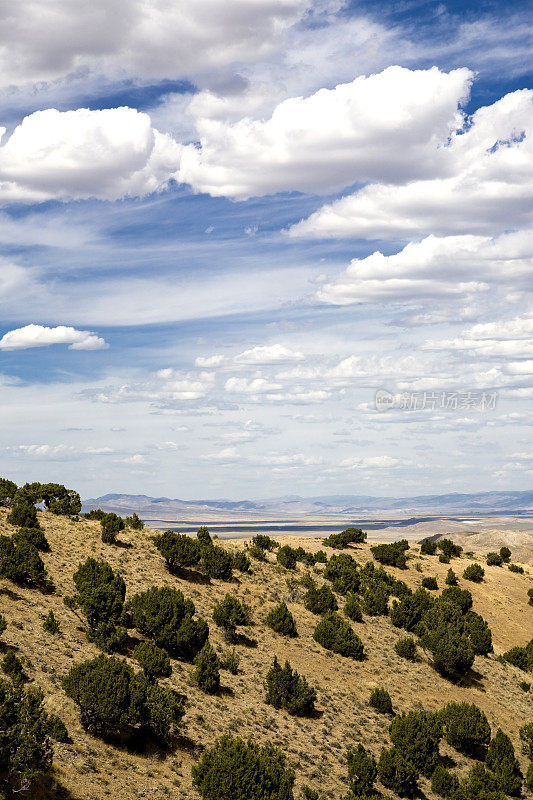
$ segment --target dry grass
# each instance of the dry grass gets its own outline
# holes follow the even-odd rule
[[[301,598],[305,590],[295,582],[306,570],[300,565],[293,574],[278,566],[271,554],[268,563],[253,561],[253,574],[240,576],[235,584],[213,581],[208,585],[191,584],[168,573],[150,538],[154,531],[125,531],[120,538],[132,547],[114,547],[101,544],[99,523],[84,520],[76,523],[40,512],[40,519],[52,549],[43,559],[58,592],[49,596],[0,580],[0,609],[10,623],[2,640],[17,648],[31,679],[44,689],[47,707],[64,718],[73,742],[55,746],[54,779],[65,790],[64,796],[57,788],[42,791],[38,798],[66,796],[80,800],[155,798],[198,799],[191,786],[190,767],[201,751],[225,731],[280,746],[297,773],[296,796],[301,783],[307,783],[333,799],[346,792],[344,753],[360,741],[376,755],[388,742],[388,719],[368,707],[369,692],[376,685],[389,689],[396,710],[437,709],[450,700],[475,702],[486,714],[494,730],[499,726],[510,735],[519,754],[518,729],[531,718],[531,693],[525,694],[517,684],[527,676],[512,666],[499,663],[494,656],[475,659],[476,680],[460,686],[441,678],[423,657],[413,665],[394,654],[393,644],[402,634],[385,618],[368,618],[352,625],[363,641],[368,658],[360,663],[328,653],[311,639],[317,617],[305,610]],[[257,641],[257,647],[237,647],[241,658],[239,675],[221,672],[225,693],[209,698],[189,683],[193,666],[173,660],[173,674],[167,683],[188,695],[188,708],[181,727],[182,739],[172,753],[152,751],[141,755],[112,747],[83,732],[75,705],[64,695],[59,681],[72,665],[97,654],[95,646],[88,643],[81,623],[63,604],[62,597],[73,592],[72,575],[79,562],[90,556],[104,558],[124,575],[129,595],[155,584],[176,586],[194,601],[198,613],[210,621],[213,605],[230,590],[253,607],[254,625],[246,632]],[[478,585],[462,580],[462,572],[469,558],[454,559],[450,564],[473,595],[474,609],[484,616],[492,629],[496,654],[533,637],[533,612],[527,604],[527,590],[532,584],[533,567],[525,564],[525,575],[513,574],[505,568],[485,567],[485,581]],[[264,704],[263,680],[275,654],[303,673],[318,690],[317,719],[295,719]],[[441,587],[448,568],[434,557],[419,557],[417,546],[410,550],[409,570],[388,569],[416,589],[426,575],[436,575]],[[269,608],[284,598],[298,625],[299,637],[290,641],[273,633],[263,623]],[[55,637],[42,631],[42,620],[51,608],[61,624],[61,634]],[[321,548],[321,540],[278,536],[279,542],[296,544],[314,552]],[[211,639],[218,650],[228,649],[219,631],[211,621]],[[369,545],[354,547],[353,554],[362,564],[371,557]],[[449,750],[461,770],[467,771],[468,760]],[[224,541],[227,549],[243,549],[246,540]],[[0,511],[0,532],[13,531]],[[427,798],[434,799],[426,781],[421,784]],[[413,569],[418,560],[422,572]]]

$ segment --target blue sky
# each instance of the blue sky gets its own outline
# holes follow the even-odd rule
[[[176,0],[101,0],[90,5],[35,0],[0,26],[10,46],[0,50],[3,137],[0,142],[0,378],[4,432],[1,444],[3,473],[17,481],[56,480],[78,488],[85,497],[120,491],[188,498],[232,498],[339,493],[399,495],[529,488],[531,484],[533,329],[531,310],[533,130],[528,3],[343,3],[339,0],[199,0],[194,5]],[[376,391],[386,390],[392,407],[384,411],[376,407]]]

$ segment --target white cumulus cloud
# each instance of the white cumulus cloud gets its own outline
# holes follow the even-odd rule
[[[34,324],[30,324],[24,327],[7,332],[0,341],[0,348],[5,350],[22,349],[47,346],[55,344],[68,344],[70,350],[95,350],[106,349],[108,345],[103,338],[92,332],[80,330],[67,326],[48,327]]]
[[[235,362],[241,364],[254,365],[261,365],[274,364],[288,362],[302,361],[305,357],[303,353],[291,349],[281,344],[272,344],[274,345],[259,346],[246,350],[235,357]]]

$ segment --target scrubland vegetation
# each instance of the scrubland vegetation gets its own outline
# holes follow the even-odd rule
[[[509,547],[477,559],[446,538],[410,545],[406,540],[369,546],[363,531],[351,527],[322,541],[258,535],[250,541],[216,542],[204,526],[195,537],[146,530],[136,514],[126,519],[98,510],[81,517],[79,494],[57,484],[28,484],[20,488],[0,479],[0,668],[0,797],[86,799],[142,797],[219,800],[366,800],[414,796],[460,800],[492,800],[533,795],[533,719],[530,675],[533,670],[532,566],[515,564]]]

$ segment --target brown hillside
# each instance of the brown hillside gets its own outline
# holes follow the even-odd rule
[[[308,569],[299,564],[295,572],[279,567],[271,553],[269,563],[252,562],[253,575],[239,575],[237,583],[213,581],[208,585],[190,583],[169,574],[150,538],[155,531],[124,531],[119,538],[131,547],[108,546],[101,543],[99,523],[84,520],[76,523],[41,512],[39,516],[52,550],[42,557],[58,591],[50,596],[0,580],[0,610],[9,622],[2,641],[17,648],[31,679],[45,690],[47,708],[64,718],[73,743],[55,745],[54,778],[58,785],[31,799],[66,797],[75,800],[134,800],[138,798],[199,800],[191,786],[190,767],[203,748],[225,732],[275,744],[284,751],[297,776],[295,798],[303,782],[320,791],[322,796],[336,799],[347,792],[345,751],[361,742],[377,756],[382,746],[389,746],[388,718],[368,707],[369,691],[377,685],[389,690],[396,711],[423,708],[435,710],[451,700],[475,702],[486,714],[494,732],[499,726],[510,735],[524,769],[526,761],[520,750],[518,728],[533,717],[532,692],[526,693],[518,686],[521,680],[533,678],[510,665],[499,664],[494,656],[533,637],[533,608],[527,604],[527,591],[533,584],[533,566],[525,564],[525,575],[513,574],[505,567],[486,567],[481,585],[460,578],[469,558],[454,559],[451,564],[463,586],[472,592],[475,610],[484,616],[492,629],[495,655],[476,658],[474,679],[459,686],[439,676],[424,657],[414,664],[397,657],[392,646],[404,632],[394,628],[387,617],[365,617],[365,622],[352,625],[364,643],[367,659],[360,663],[327,652],[311,638],[318,618],[303,607],[304,588],[297,581]],[[169,684],[188,695],[187,709],[181,728],[182,737],[173,753],[153,751],[140,755],[107,744],[84,733],[75,704],[61,690],[60,679],[72,665],[99,653],[88,641],[77,617],[63,605],[63,596],[73,592],[72,575],[79,562],[90,556],[104,558],[124,575],[129,595],[153,585],[171,585],[180,588],[210,624],[211,639],[218,651],[229,649],[211,618],[214,604],[230,590],[253,607],[254,625],[245,631],[258,642],[256,647],[237,647],[241,658],[239,675],[221,672],[225,692],[210,698],[190,684],[191,664],[174,661]],[[262,682],[274,656],[286,659],[317,688],[319,716],[311,719],[296,719],[265,704]],[[424,576],[436,575],[441,588],[449,566],[430,556],[420,557],[416,544],[409,552],[408,570],[386,568],[416,589]],[[272,605],[284,598],[296,620],[300,637],[291,641],[277,635],[263,624]],[[42,620],[51,608],[61,624],[62,635],[53,636],[42,631]],[[314,551],[322,548],[320,539],[281,537],[277,540]],[[452,756],[461,772],[466,772],[471,762],[442,743],[441,749]],[[350,548],[360,564],[371,559],[370,544]],[[4,511],[0,509],[0,533],[12,533]],[[222,542],[229,550],[245,548],[245,539]],[[423,778],[420,783],[428,800],[437,800]]]

